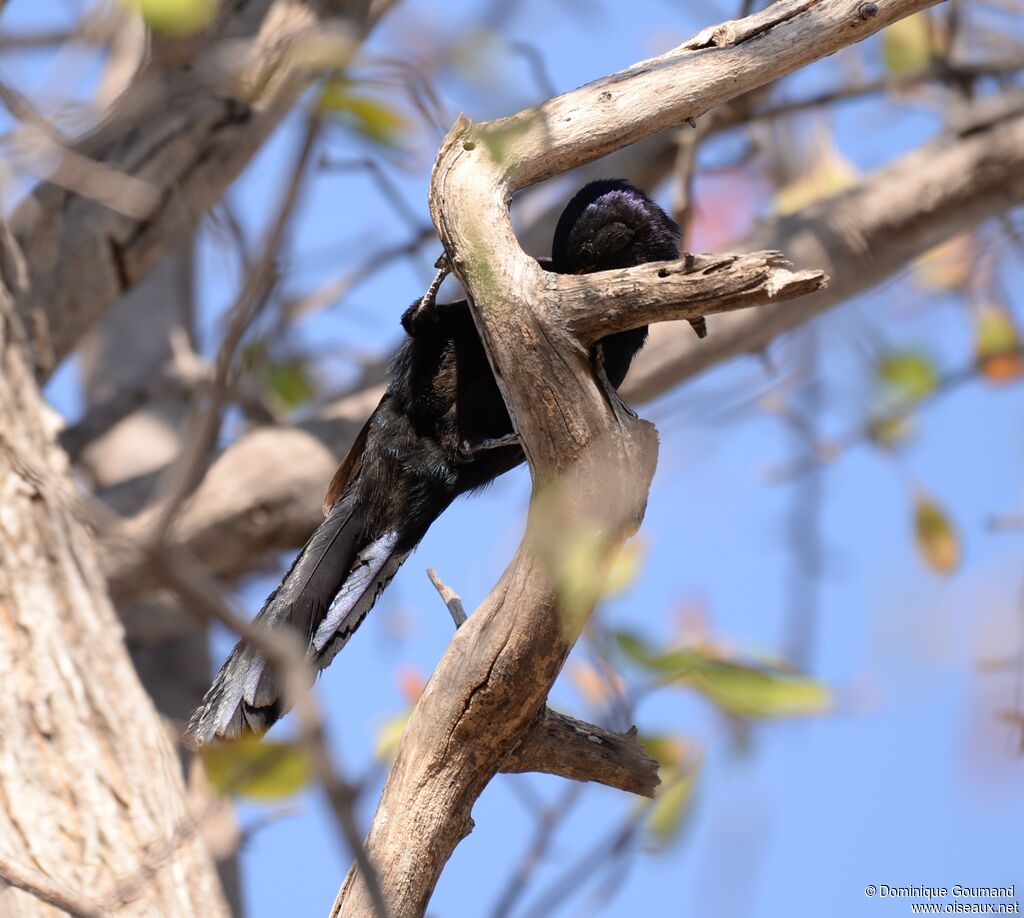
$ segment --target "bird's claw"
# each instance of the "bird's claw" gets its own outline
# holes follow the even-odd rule
[[[513,433],[500,437],[474,441],[464,440],[462,444],[462,451],[470,458],[475,458],[480,454],[490,450],[512,446],[517,446],[521,445],[521,440],[517,434]]]
[[[433,322],[426,321],[435,317],[436,298],[441,285],[450,271],[450,263],[446,254],[442,253],[436,261],[435,266],[438,270],[427,291],[422,297],[406,310],[401,319],[402,326],[410,336],[415,337],[423,329],[432,327]]]
[[[436,306],[436,297],[441,285],[451,270],[447,254],[443,252],[435,262],[437,273],[416,308],[417,315]]]

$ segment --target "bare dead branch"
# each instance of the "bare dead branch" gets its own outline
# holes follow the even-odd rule
[[[483,606],[459,630],[413,710],[366,844],[380,871],[385,899],[399,915],[422,915],[441,870],[457,843],[471,830],[470,811],[477,797],[542,713],[546,696],[600,592],[578,599],[570,615],[562,604],[545,534],[557,530],[563,542],[579,531],[601,536],[593,555],[592,581],[600,584],[624,537],[640,524],[656,457],[654,428],[617,409],[595,382],[584,344],[561,325],[553,289],[540,267],[519,248],[506,205],[513,192],[685,119],[836,50],[930,4],[916,0],[861,4],[831,0],[785,0],[747,19],[710,28],[676,50],[497,122],[475,125],[461,117],[441,145],[430,190],[431,213],[451,263],[473,307],[475,319],[530,465],[535,491],[523,544]],[[359,915],[368,911],[368,892],[356,874],[350,874],[340,891],[331,915]]]
[[[653,796],[660,782],[658,775],[659,764],[644,748],[637,738],[635,726],[624,734],[602,728],[548,708],[534,730],[526,734],[522,742],[501,765],[501,771],[508,773],[540,772],[585,782],[594,782],[649,798]]]
[[[720,362],[761,349],[783,332],[889,279],[930,248],[1024,201],[1024,117],[1006,117],[1015,108],[988,104],[986,115],[970,121],[966,136],[940,139],[863,178],[853,187],[791,215],[767,220],[752,236],[731,245],[732,249],[777,248],[805,264],[820,264],[830,273],[830,288],[785,306],[711,318],[712,334],[705,341],[696,341],[689,329],[665,325],[653,328],[647,347],[639,355],[622,390],[632,404],[648,401]],[[235,576],[260,566],[274,552],[301,545],[322,519],[319,499],[338,461],[383,391],[376,384],[355,392],[312,421],[297,426],[269,427],[250,433],[228,448],[215,462],[176,527],[174,538],[221,576]],[[116,593],[135,594],[152,586],[128,552],[108,552],[104,565]],[[286,453],[294,459],[283,468],[277,457]]]
[[[432,567],[427,570],[428,577],[447,607],[457,628],[461,627],[468,619],[460,596],[442,581],[437,573]]]
[[[794,214],[765,221],[746,238],[730,245],[735,249],[780,248],[798,267],[819,266],[830,275],[829,287],[794,304],[709,319],[709,338],[698,343],[666,326],[653,329],[647,346],[638,358],[622,391],[630,401],[646,401],[711,367],[738,355],[759,352],[779,335],[893,276],[916,258],[951,237],[1024,202],[1024,117],[1015,113],[1014,96],[989,106],[988,121],[980,121],[981,113],[969,122],[962,137],[944,138],[911,152],[853,185]]]
[[[589,345],[607,334],[654,323],[700,317],[802,296],[824,288],[827,279],[822,271],[794,272],[790,263],[778,252],[757,252],[747,255],[688,255],[677,261],[649,264],[622,270],[575,276],[554,276],[549,284],[560,314],[571,334]]]
[[[547,101],[538,106],[481,126],[480,140],[501,138],[506,182],[514,173],[516,191],[703,113],[720,104],[868,36],[904,16],[935,4],[925,0],[871,4],[822,2],[818,0],[783,0],[744,20],[730,21],[710,28],[666,54],[639,63],[625,71]],[[592,129],[585,135],[577,128],[582,122]],[[658,97],[658,110],[652,110],[648,100]],[[480,155],[488,154],[484,144]]]
[[[508,773],[541,772],[584,782],[593,782],[651,798],[659,782],[658,773],[659,763],[648,754],[638,739],[635,726],[623,734],[584,722],[546,707],[535,727],[526,733],[521,742],[502,764],[501,771]],[[460,596],[442,581],[435,570],[428,568],[427,575],[449,610],[458,629],[468,620]]]

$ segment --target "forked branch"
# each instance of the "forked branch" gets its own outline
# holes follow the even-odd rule
[[[472,829],[471,811],[477,797],[539,722],[550,689],[600,593],[601,584],[624,539],[640,526],[658,450],[655,429],[612,404],[596,381],[586,342],[612,329],[603,322],[632,323],[634,302],[648,320],[691,316],[655,292],[664,281],[686,285],[690,306],[705,293],[710,300],[737,262],[727,262],[700,282],[684,274],[659,277],[657,268],[582,279],[546,275],[518,246],[507,205],[514,192],[686,119],[852,43],[905,16],[931,5],[929,0],[783,0],[751,18],[710,29],[671,52],[504,119],[479,125],[460,117],[439,150],[430,191],[431,213],[451,263],[473,305],[474,317],[530,464],[535,489],[523,542],[495,589],[455,636],[414,709],[366,843],[392,914],[420,916],[455,845]],[[579,537],[588,539],[591,589],[570,598],[561,577],[561,551]],[[371,915],[367,888],[356,873],[349,872],[331,914]],[[748,289],[741,283],[731,292],[749,306],[778,297],[778,279],[767,269],[763,281]],[[811,274],[788,286],[821,285],[821,274]],[[623,284],[620,308],[604,283]]]

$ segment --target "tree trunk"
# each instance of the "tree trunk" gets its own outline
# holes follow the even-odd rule
[[[0,672],[4,673],[5,701],[0,708],[0,852],[5,860],[78,894],[99,911],[114,911],[119,898],[129,899],[118,915],[217,916],[227,915],[211,858],[195,832],[182,832],[188,816],[179,763],[164,728],[131,665],[88,534],[74,517],[66,457],[55,445],[52,417],[33,380],[31,353],[8,291],[17,283],[16,255],[8,244],[3,253],[4,278],[0,290]],[[55,911],[35,896],[0,882],[0,913],[6,916],[54,915]]]

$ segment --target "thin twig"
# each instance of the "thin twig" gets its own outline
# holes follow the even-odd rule
[[[468,620],[461,598],[448,586],[441,580],[435,569],[427,568],[427,575],[445,603],[457,628],[461,627]]]
[[[39,872],[19,865],[0,854],[0,879],[11,886],[19,889],[50,905],[63,911],[74,918],[109,918],[109,913],[82,893],[68,890]]]
[[[427,243],[437,239],[435,229],[428,223],[423,223],[406,241],[386,246],[371,254],[360,264],[315,290],[286,302],[283,309],[283,315],[290,320],[301,318],[313,312],[330,306],[349,294],[354,288],[372,278],[375,274],[399,260],[414,255]]]
[[[259,257],[248,274],[239,295],[230,311],[230,321],[216,358],[213,383],[206,397],[206,407],[193,423],[186,439],[187,446],[180,457],[168,470],[156,491],[153,503],[161,508],[154,519],[153,532],[158,541],[162,540],[182,505],[199,484],[203,467],[217,440],[220,431],[221,413],[230,385],[230,376],[237,350],[246,333],[267,303],[276,274],[276,255],[281,246],[307,174],[306,167],[316,144],[322,122],[322,113],[315,108],[307,122],[303,138],[285,191]]]
[[[725,116],[720,128],[726,129],[754,121],[770,120],[816,108],[822,108],[837,102],[852,101],[869,95],[899,93],[930,83],[1012,74],[1024,69],[1024,58],[1014,57],[1002,61],[971,64],[948,65],[940,63],[913,73],[896,76],[887,76],[857,84],[849,84],[800,99],[785,100],[759,108],[733,111]]]
[[[539,815],[536,824],[533,838],[524,852],[517,866],[512,873],[492,912],[492,918],[507,918],[516,903],[526,890],[532,876],[539,866],[553,842],[559,826],[564,822],[579,801],[586,784],[572,784],[563,791],[555,802],[544,808]]]

